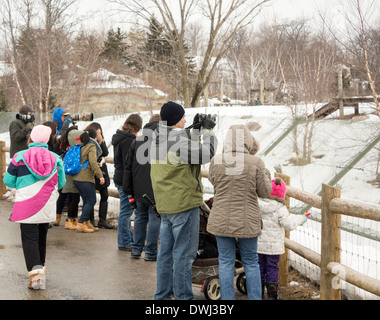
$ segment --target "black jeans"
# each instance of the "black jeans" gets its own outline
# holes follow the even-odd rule
[[[65,206],[66,200],[68,200],[68,212],[67,216],[71,219],[79,217],[78,216],[78,205],[80,201],[80,197],[79,193],[63,193],[59,190],[59,197],[57,201],[56,212],[58,214],[62,214],[64,206]]]
[[[34,266],[44,266],[45,262],[46,254],[46,242],[49,223],[44,223],[42,224],[20,224],[22,244],[26,265],[28,272],[32,270]]]

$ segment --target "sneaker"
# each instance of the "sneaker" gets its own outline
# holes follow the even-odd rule
[[[130,251],[131,253],[132,249],[132,247],[130,244],[124,247],[118,247],[119,250],[124,251]]]
[[[156,261],[157,259],[157,257],[155,256],[145,256],[144,259],[146,261]]]
[[[135,259],[139,259],[141,257],[141,253],[136,253],[132,251],[131,254],[131,258]]]

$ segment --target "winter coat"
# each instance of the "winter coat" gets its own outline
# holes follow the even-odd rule
[[[10,123],[9,129],[10,137],[10,157],[12,158],[16,152],[23,150],[27,150],[28,148],[28,138],[30,135],[32,128],[27,127],[25,122],[21,119],[16,119]]]
[[[289,214],[287,207],[281,199],[274,197],[270,199],[263,199],[259,198],[259,204],[263,221],[263,228],[261,236],[258,239],[258,253],[270,255],[282,255],[285,251],[284,242],[285,230],[292,230],[303,224],[306,218],[302,215],[295,215]]]
[[[113,180],[115,185],[122,186],[123,182],[124,171],[125,161],[131,144],[136,138],[135,134],[131,133],[126,133],[125,131],[118,129],[112,137],[111,141],[114,148],[114,166],[115,168]]]
[[[159,124],[159,125],[153,136],[151,150],[151,177],[155,200],[158,213],[167,214],[174,214],[183,212],[194,208],[199,207],[203,204],[203,187],[201,179],[201,165],[209,163],[214,154],[216,147],[217,139],[212,131],[205,131],[203,134],[203,143],[200,142],[200,137],[195,135],[190,136],[188,130],[169,127]]]
[[[56,204],[58,193],[57,191],[63,187],[66,181],[62,160],[55,154],[49,151],[47,144],[37,143],[30,143],[28,149],[16,153],[12,159],[3,180],[8,187],[16,189],[14,206],[11,215],[10,220],[16,222],[32,224],[47,223],[54,221],[56,214]]]
[[[104,140],[100,145],[101,151],[101,153],[97,160],[100,165],[100,168],[103,174],[104,180],[105,178],[105,183],[102,185],[100,185],[100,181],[96,176],[95,179],[96,190],[100,190],[108,188],[110,184],[110,179],[108,171],[107,163],[103,161],[103,158],[107,157],[109,153],[108,148]]]
[[[90,141],[81,148],[81,164],[82,164],[89,160],[89,162],[86,168],[82,168],[80,172],[76,175],[72,177],[74,181],[90,182],[95,184],[95,176],[99,178],[99,179],[103,177],[103,174],[98,164],[97,160],[96,145]],[[76,143],[82,146],[82,143],[79,139]]]
[[[217,236],[244,238],[253,238],[260,235],[262,224],[261,215],[258,203],[258,197],[268,197],[272,190],[270,175],[269,171],[265,167],[264,162],[259,158],[255,156],[259,148],[257,141],[253,138],[248,128],[243,125],[234,125],[229,128],[225,141],[222,154],[218,154],[212,159],[209,170],[209,181],[214,185],[214,199],[207,227],[207,231]]]
[[[75,185],[74,184],[73,176],[69,175],[66,175],[66,183],[61,192],[64,193],[79,193]],[[83,132],[84,131],[76,130],[71,130],[68,134],[68,142],[70,147],[76,144],[76,140]],[[63,156],[63,160],[64,162],[64,158]],[[66,151],[67,152],[68,148]]]
[[[62,122],[62,116],[66,111],[62,108],[55,108],[53,112],[53,121],[56,122],[57,126],[57,131],[56,136],[59,137],[63,136],[69,128],[70,124],[69,122]]]
[[[158,126],[159,122],[147,123],[143,129],[142,135],[137,137],[135,141],[132,143],[126,159],[124,170],[123,187],[124,193],[127,194],[132,195],[136,201],[148,203],[143,196],[145,193],[154,202],[154,197],[150,173],[150,149],[152,141],[153,132]]]

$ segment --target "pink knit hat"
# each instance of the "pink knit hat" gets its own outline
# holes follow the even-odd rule
[[[43,143],[47,144],[50,138],[52,131],[50,127],[43,125],[37,125],[32,129],[31,134],[30,136],[32,141],[36,143]]]
[[[287,189],[285,182],[280,178],[274,178],[276,179],[272,180],[272,189],[271,196],[275,196],[279,198],[285,199],[286,191],[286,187]]]

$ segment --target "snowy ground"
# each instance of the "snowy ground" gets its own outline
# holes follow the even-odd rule
[[[359,153],[374,138],[379,134],[380,120],[374,115],[370,114],[373,110],[373,104],[361,104],[360,113],[366,112],[368,116],[362,116],[349,120],[340,120],[334,119],[337,115],[331,115],[325,120],[318,120],[315,125],[311,139],[311,163],[303,166],[295,166],[291,159],[295,158],[294,147],[295,139],[293,133],[288,134],[270,153],[262,155],[289,127],[292,123],[290,108],[286,106],[256,106],[204,107],[186,110],[187,126],[191,124],[194,116],[197,112],[217,114],[217,122],[215,131],[219,141],[218,152],[221,151],[225,133],[231,124],[254,124],[261,129],[251,132],[261,144],[259,154],[272,174],[279,168],[285,174],[291,177],[291,186],[316,194],[320,192],[322,183],[327,183]],[[379,152],[375,147],[345,175],[337,184],[341,189],[341,198],[380,204],[380,191],[375,185],[368,182],[375,179],[379,158]],[[342,263],[352,268],[380,280],[380,246],[379,241],[371,240],[365,237],[355,235],[350,232],[342,232]],[[291,239],[296,241],[320,253],[320,223],[309,220],[307,224],[291,232]],[[117,128],[121,128],[128,114],[94,119],[102,125],[105,138],[109,146],[110,156],[113,157],[113,149],[110,144],[111,139]],[[380,234],[379,223],[354,218],[342,217],[348,228],[368,234],[372,232],[375,236]],[[319,269],[294,254],[291,254],[292,265],[297,269],[314,280],[319,279]],[[345,294],[352,298],[371,299],[376,298],[362,290],[355,290],[345,284]],[[306,124],[300,124],[297,129],[297,143],[301,156],[303,152]],[[297,112],[298,117],[304,115],[306,110],[309,115],[312,111],[312,107],[299,106]],[[118,215],[118,201],[114,200],[110,207],[110,214]],[[9,132],[0,133],[0,140],[6,141],[9,146]],[[151,116],[149,112],[141,112],[145,124]],[[204,179],[205,189],[212,193],[212,187],[208,181]],[[313,216],[318,217],[319,211],[311,208]],[[88,124],[84,122],[78,122],[79,128],[83,128]],[[113,166],[109,165],[110,174],[113,174]],[[345,110],[345,114],[353,113],[353,110]],[[205,194],[205,198],[210,198],[212,194]],[[291,206],[298,206],[294,201]]]

